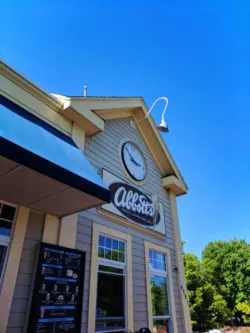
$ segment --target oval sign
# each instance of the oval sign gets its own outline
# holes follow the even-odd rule
[[[115,207],[124,215],[130,219],[136,222],[146,226],[153,226],[155,218],[157,212],[157,219],[155,224],[159,223],[160,219],[160,214],[156,210],[155,205],[149,197],[142,192],[136,188],[130,185],[124,183],[118,182],[114,182],[109,187],[111,191],[111,200]]]

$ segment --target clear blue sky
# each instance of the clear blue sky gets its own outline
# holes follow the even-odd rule
[[[2,59],[7,62],[27,77],[49,92],[54,92],[70,95],[82,95],[84,83],[89,85],[89,95],[126,96],[143,96],[149,107],[157,97],[164,95],[170,99],[166,115],[170,130],[170,134],[164,134],[164,138],[189,186],[189,194],[179,198],[179,213],[182,237],[186,242],[185,250],[200,255],[207,242],[220,239],[228,240],[234,237],[250,240],[250,67],[250,1],[224,1],[166,1],[129,1],[110,0],[94,1],[17,1],[1,2],[1,31],[0,46]],[[157,107],[152,117],[158,122],[162,108]]]

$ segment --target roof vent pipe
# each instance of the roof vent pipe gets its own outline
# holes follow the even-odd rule
[[[87,89],[88,89],[87,85],[84,85],[84,97],[87,97]]]

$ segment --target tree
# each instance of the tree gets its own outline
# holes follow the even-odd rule
[[[197,257],[193,254],[184,254],[184,262],[186,278],[187,287],[188,291],[189,303],[190,310],[193,329],[194,331],[203,332],[214,327],[219,326],[227,319],[229,315],[229,311],[226,302],[221,295],[218,294],[215,287],[211,284],[207,275],[207,274],[203,268],[202,264]]]
[[[250,245],[244,240],[233,239],[232,241],[220,241],[210,242],[205,248],[202,255],[202,262],[205,273],[210,276],[210,280],[218,292],[225,300],[232,316],[247,319],[247,312],[249,308],[250,296]]]
[[[241,302],[239,302],[236,306],[237,310],[242,313],[243,320],[248,323],[250,322],[250,300],[247,301]]]
[[[203,252],[201,261],[193,254],[184,254],[184,262],[192,324],[194,330],[201,332],[216,327],[222,326],[225,322],[233,318],[237,318],[240,323],[242,319],[246,322],[250,322],[250,244],[243,240],[235,239],[231,241],[218,241],[210,242],[205,248]]]

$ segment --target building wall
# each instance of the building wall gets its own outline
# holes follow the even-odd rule
[[[144,240],[169,248],[171,255],[173,282],[177,323],[179,333],[184,332],[183,321],[183,316],[180,303],[180,297],[178,287],[177,274],[175,269],[176,265],[176,258],[175,254],[172,221],[171,217],[167,192],[162,188],[162,176],[149,150],[145,144],[139,132],[130,125],[130,118],[124,118],[122,119],[110,120],[105,123],[105,131],[102,133],[92,138],[88,138],[85,143],[85,149],[84,153],[93,166],[100,172],[103,168],[123,179],[129,181],[126,176],[120,161],[120,144],[122,140],[127,139],[133,141],[139,145],[143,152],[147,162],[148,175],[146,181],[140,188],[143,192],[150,193],[154,192],[158,197],[164,208],[164,213],[166,228],[166,237],[161,239],[146,232],[142,232],[131,228],[106,218],[95,209],[83,212],[79,215],[76,247],[87,252],[85,283],[84,290],[84,298],[82,322],[83,326],[82,332],[84,332],[87,326],[88,310],[89,279],[90,273],[90,260],[92,225],[94,221],[99,223],[132,235],[133,286],[134,308],[134,329],[136,330],[144,326],[148,326],[145,262]]]
[[[174,285],[176,313],[178,328],[178,333],[184,332],[183,322],[179,296],[177,276],[175,269],[176,261],[172,221],[167,193],[163,190],[160,172],[151,154],[138,131],[129,125],[130,118],[111,120],[105,122],[105,131],[95,137],[86,139],[85,148],[85,155],[99,172],[103,168],[115,174],[126,181],[126,176],[120,162],[120,142],[124,139],[129,139],[139,144],[146,158],[148,167],[148,179],[141,187],[142,191],[157,194],[164,207],[166,230],[166,238],[163,240],[135,229],[129,229],[124,225],[109,220],[100,214],[94,209],[79,214],[77,232],[76,247],[87,252],[85,277],[82,321],[83,325],[82,332],[84,332],[87,326],[90,273],[90,262],[92,227],[94,221],[112,228],[126,232],[132,235],[134,312],[135,330],[148,324],[145,272],[144,240],[170,248]],[[23,332],[26,313],[28,308],[32,282],[32,275],[36,267],[35,263],[36,247],[42,238],[44,219],[42,214],[31,212],[29,218],[26,234],[13,297],[7,332]],[[25,107],[31,112],[63,132],[74,137],[73,122],[59,114],[62,104],[55,101],[31,84],[27,84],[26,80],[18,76],[13,79],[13,72],[10,77],[6,75],[1,82],[4,89],[3,95],[9,98],[14,102]]]
[[[170,212],[168,194],[162,187],[162,176],[149,150],[145,144],[139,132],[130,126],[128,117],[123,119],[111,120],[106,122],[104,132],[92,138],[86,139],[84,153],[94,167],[100,172],[103,168],[121,178],[127,181],[129,181],[121,165],[120,158],[120,144],[122,140],[127,139],[136,142],[142,150],[147,162],[148,175],[145,183],[139,187],[143,192],[150,193],[154,192],[158,197],[163,206],[166,229],[166,237],[162,239],[155,237],[151,234],[131,228],[109,219],[100,214],[96,209],[93,209],[79,213],[78,220],[76,244],[76,248],[86,252],[86,266],[84,284],[83,310],[82,317],[82,332],[87,332],[90,276],[90,264],[92,241],[92,233],[93,221],[123,232],[128,233],[132,236],[132,253],[133,285],[134,329],[137,330],[142,327],[148,326],[145,256],[144,240],[166,247],[170,249],[171,257],[176,314],[178,329],[178,333],[184,332],[183,321],[183,316],[180,303],[177,276],[175,269],[176,261],[173,233],[172,220]],[[37,245],[42,239],[44,220],[44,215],[33,212],[31,212],[29,218],[14,294],[9,319],[7,333],[21,333],[24,329],[31,291],[33,273],[36,268],[35,261]]]
[[[33,280],[33,273],[36,268],[35,262],[37,251],[37,244],[41,241],[42,237],[43,228],[44,220],[44,215],[31,211],[29,217],[28,224],[25,236],[24,244],[15,287],[8,324],[7,333],[23,333],[23,331],[26,319],[26,314],[28,311],[29,301],[31,294],[31,288]]]

